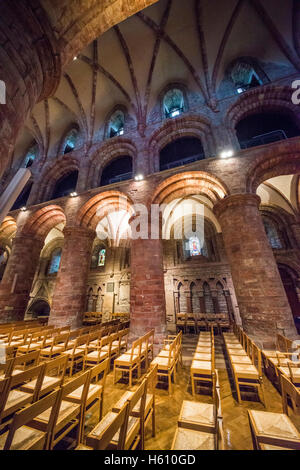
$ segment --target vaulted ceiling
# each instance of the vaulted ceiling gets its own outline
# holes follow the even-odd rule
[[[153,110],[164,87],[172,82],[183,82],[191,93],[198,97],[199,105],[211,107],[227,67],[236,58],[243,56],[253,56],[264,62],[273,63],[283,67],[286,75],[291,71],[300,70],[300,56],[297,52],[297,36],[293,22],[293,0],[213,0],[161,0],[148,8],[109,30],[83,50],[66,68],[59,87],[54,96],[36,105],[15,147],[15,164],[19,163],[34,137],[38,142],[44,157],[56,154],[61,138],[73,123],[79,124],[85,142],[90,143],[102,140],[106,118],[116,105],[121,104],[127,108],[134,125],[145,124],[156,117]]]

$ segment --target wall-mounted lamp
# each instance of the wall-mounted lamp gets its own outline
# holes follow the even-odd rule
[[[229,158],[234,156],[234,152],[231,148],[230,150],[226,150],[222,152],[221,151],[220,158],[226,159],[224,158]]]
[[[140,181],[144,180],[144,176],[141,174],[137,174],[139,175],[136,175],[134,179],[136,180],[134,181]]]
[[[74,197],[78,196],[77,192],[71,192],[70,195],[70,197]]]

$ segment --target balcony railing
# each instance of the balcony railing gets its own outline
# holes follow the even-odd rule
[[[125,181],[131,179],[132,179],[132,172],[130,172],[128,173],[122,174],[114,177],[108,180],[108,184],[111,184],[120,182]]]
[[[244,149],[258,146],[268,144],[287,139],[288,138],[284,130],[277,130],[275,131],[274,131],[256,136],[249,140],[240,143],[241,148]]]
[[[184,159],[171,162],[167,164],[161,165],[161,171],[168,170],[166,169],[171,169],[177,167],[186,165],[202,159],[204,158],[204,154],[200,154],[193,156],[184,158]]]

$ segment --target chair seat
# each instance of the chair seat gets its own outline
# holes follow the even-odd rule
[[[29,345],[23,345],[18,348],[18,351],[21,352],[31,352],[35,350],[40,348],[41,347],[40,343],[32,343]]]
[[[100,395],[102,390],[103,390],[103,386],[102,385],[94,384],[90,384],[87,398],[87,402],[89,402],[93,397],[98,396]],[[67,401],[69,400],[75,403],[80,403],[81,401],[82,393],[83,389],[83,385],[65,397]]]
[[[240,343],[228,342],[226,342],[227,349],[240,349],[244,350],[244,349]]]
[[[128,365],[137,361],[139,356],[134,354],[131,360],[131,356],[126,353],[125,353],[120,356],[119,357],[119,358],[115,360],[114,364],[120,365],[125,364],[123,365]]]
[[[84,350],[79,348],[74,349],[70,349],[63,352],[64,355],[68,355],[72,357],[69,358],[72,359],[76,356],[83,356],[84,354]]]
[[[254,424],[259,437],[260,436],[279,438],[291,439],[300,441],[300,434],[288,416],[282,413],[267,412],[254,410],[248,410],[250,417]]]
[[[7,400],[6,404],[3,411],[4,416],[7,416],[12,413],[21,408],[25,405],[29,403],[31,403],[33,396],[31,393],[24,392],[20,390],[15,389],[10,391]]]
[[[74,416],[79,413],[81,407],[77,404],[69,401],[62,400],[57,421],[57,425],[62,424],[66,421],[70,420]],[[33,422],[37,422],[45,425],[49,422],[51,412],[51,408],[38,415],[33,421]]]
[[[91,447],[85,446],[85,445],[81,443],[73,450],[78,451],[91,451],[94,449]]]
[[[234,371],[238,377],[244,378],[257,379],[259,378],[259,376],[257,368],[252,364],[233,364],[233,367]]]
[[[251,365],[252,363],[250,358],[246,355],[231,355],[230,358],[231,362],[237,364],[247,364]]]
[[[111,424],[115,417],[116,417],[117,413],[110,411],[105,416],[91,432],[87,438],[87,444],[91,443],[90,441],[98,438],[107,427]],[[139,419],[132,416],[130,416],[128,421],[128,425],[126,437],[126,441],[128,440],[129,436],[136,433],[139,427]],[[117,445],[119,437],[119,431],[117,431],[112,440],[111,443]],[[88,438],[91,437],[91,439]]]
[[[210,433],[196,431],[182,428],[178,428],[173,442],[172,450],[183,450],[181,451],[190,450],[215,450],[215,439],[214,434]]]
[[[287,377],[290,378],[291,378],[290,371],[288,367],[279,367],[278,370]],[[293,374],[294,380],[296,379],[298,384],[298,379],[300,384],[300,368],[293,368]]]
[[[112,411],[116,413],[118,413],[122,408],[125,404],[127,400],[131,399],[134,394],[134,392],[126,391],[122,396],[118,402],[113,406]],[[145,416],[151,406],[153,399],[153,394],[148,394],[148,392],[146,396],[145,409]],[[140,399],[135,406],[132,411],[132,415],[137,417],[137,415],[139,411],[141,403],[141,399]]]
[[[279,363],[283,366],[288,364],[289,359],[287,358],[280,358],[279,362],[278,359],[279,358],[269,357],[268,359],[269,363],[271,363],[274,367],[278,367],[279,365]]]
[[[45,439],[45,433],[43,432],[27,426],[23,426],[16,430],[13,438],[10,450],[42,450],[44,445]],[[0,450],[4,449],[5,442],[8,435],[8,431],[0,436]]]
[[[269,350],[262,350],[262,353],[265,357],[270,358],[277,358],[277,352],[279,351]]]
[[[227,351],[230,356],[233,355],[247,356],[248,357],[244,349],[243,348],[239,349],[233,349],[229,348]]]
[[[86,355],[86,361],[89,361],[94,362],[98,360],[101,361],[108,357],[108,353],[106,352],[101,350],[101,351],[99,354],[98,351],[96,351],[90,352],[90,353]]]
[[[202,353],[197,352],[194,354],[194,358],[195,360],[204,361],[211,361],[212,357],[211,353]]]
[[[211,374],[212,372],[212,365],[210,361],[203,361],[193,360],[192,362],[191,369],[191,373],[196,374],[203,374],[201,375]]]
[[[42,392],[46,393],[49,390],[54,390],[60,384],[61,380],[61,379],[57,377],[45,376],[41,387],[41,392],[44,393]],[[21,390],[28,393],[33,393],[34,390],[36,386],[37,379],[35,379],[30,382],[20,387],[20,391]]]
[[[158,365],[158,369],[166,369],[166,370],[174,366],[174,359],[171,361],[170,362],[168,357],[163,357],[157,356],[151,363],[151,365]]]
[[[178,421],[178,426],[185,428],[201,431],[204,431],[203,427],[214,428],[215,426],[214,404],[209,404],[185,400],[183,402]]]
[[[273,445],[267,444],[260,444],[260,446],[261,450],[270,451],[278,451],[293,450],[293,449],[281,447]]]

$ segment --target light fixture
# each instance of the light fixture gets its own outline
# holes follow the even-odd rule
[[[77,60],[77,56],[74,56],[73,61]]]
[[[77,192],[71,192],[70,195],[70,197],[76,197],[78,195]]]
[[[242,94],[244,91],[244,89],[242,88],[237,88],[237,90],[238,94]]]
[[[20,208],[21,211],[25,211],[28,209],[24,206]]]
[[[120,136],[124,135],[124,129],[120,129],[119,133],[119,137]]]
[[[135,181],[142,181],[144,178],[145,177],[141,174],[139,174],[135,176]]]
[[[232,157],[234,154],[233,150],[231,149],[229,150],[223,150],[225,151],[221,152],[220,157],[223,158],[223,159]]]
[[[172,112],[171,115],[172,118],[176,117],[180,115],[180,111],[178,110],[176,110]]]

